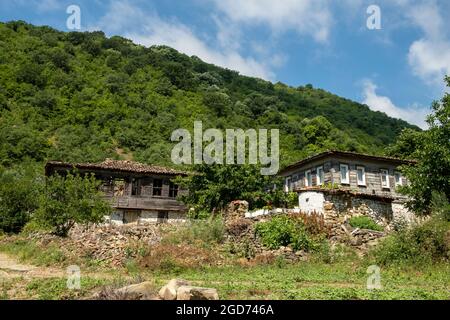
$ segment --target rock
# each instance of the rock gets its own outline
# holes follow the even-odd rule
[[[159,296],[164,300],[176,300],[177,298],[177,291],[179,287],[188,285],[190,284],[186,281],[181,279],[171,279],[166,285],[161,288],[159,292]]]
[[[127,286],[116,290],[117,295],[118,294],[125,295],[129,294],[132,295],[138,295],[140,299],[150,299],[154,297],[154,293],[155,289],[154,284],[152,281],[146,281],[144,282]]]
[[[324,210],[333,210],[334,204],[330,202],[326,201],[324,204]]]
[[[351,240],[351,245],[354,246],[359,246],[363,243],[362,242],[361,238],[357,237],[356,237],[352,239]]]
[[[207,288],[188,286],[180,286],[177,291],[177,300],[219,300],[219,297],[216,289],[212,288]]]

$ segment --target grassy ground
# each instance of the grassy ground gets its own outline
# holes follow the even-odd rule
[[[366,286],[368,276],[366,265],[360,261],[349,261],[330,264],[319,262],[303,262],[291,264],[278,261],[272,264],[241,267],[237,265],[189,269],[190,268],[151,271],[141,268],[135,263],[130,263],[126,268],[113,270],[102,268],[90,268],[86,273],[82,267],[81,290],[73,290],[67,289],[64,271],[60,274],[51,273],[35,277],[21,276],[0,280],[0,299],[78,299],[87,298],[105,286],[118,287],[125,284],[147,280],[154,280],[157,288],[172,278],[181,278],[191,281],[197,285],[217,288],[221,299],[450,299],[450,266],[446,264],[423,267],[392,267],[380,270],[382,290],[368,290]]]
[[[155,288],[159,288],[172,278],[181,278],[191,281],[196,285],[217,288],[221,299],[450,299],[450,264],[446,263],[409,266],[391,266],[380,269],[381,290],[368,290],[367,286],[369,261],[353,255],[347,255],[341,259],[335,259],[333,263],[326,263],[319,257],[306,262],[291,264],[280,258],[270,263],[258,264],[243,264],[236,260],[228,260],[223,266],[210,266],[204,267],[197,265],[191,267],[181,266],[176,263],[162,263],[151,269],[143,267],[139,261],[131,260],[122,268],[112,268],[75,255],[68,256],[56,246],[40,246],[33,242],[18,239],[13,241],[0,242],[0,253],[12,258],[25,265],[35,266],[31,271],[22,273],[0,268],[0,299],[81,299],[88,298],[105,287],[118,287],[128,284],[151,280],[155,282]],[[81,290],[71,290],[67,288],[66,267],[72,264],[81,265]],[[210,247],[209,251],[216,250]]]
[[[255,266],[246,268],[236,266],[216,268],[211,268],[203,270],[187,270],[176,274],[164,273],[153,275],[161,279],[167,279],[175,276],[193,281],[200,285],[217,288],[221,297],[225,299],[450,299],[450,267],[446,265],[439,265],[421,270],[414,268],[399,268],[381,269],[381,290],[367,290],[367,269],[363,266],[350,263],[344,263],[330,264],[302,262],[296,264]]]
[[[155,281],[156,287],[160,287],[173,277],[183,278],[197,285],[217,288],[221,299],[403,299],[450,299],[450,270],[448,265],[438,265],[426,270],[408,269],[392,269],[381,270],[381,278],[382,290],[368,290],[366,286],[367,276],[363,268],[350,265],[346,263],[329,265],[314,263],[300,263],[292,265],[279,266],[273,265],[268,266],[240,267],[235,266],[194,270],[187,270],[175,273],[139,271],[139,278],[116,273],[112,274],[105,271],[103,279],[100,272],[95,277],[89,276],[81,276],[81,290],[73,290],[67,289],[65,277],[55,277],[28,279],[23,277],[15,278],[0,282],[0,299],[81,299],[90,297],[95,292],[106,286],[118,287],[125,284],[150,279]]]

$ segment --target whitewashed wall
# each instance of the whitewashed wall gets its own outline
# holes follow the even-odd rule
[[[325,202],[324,194],[321,192],[314,192],[310,191],[312,192],[303,192],[299,194],[299,207],[302,212],[310,213],[314,212],[323,214],[324,210],[324,200]]]

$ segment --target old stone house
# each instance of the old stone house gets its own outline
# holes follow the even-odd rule
[[[176,222],[185,220],[186,207],[176,198],[186,192],[173,181],[175,177],[188,175],[187,173],[169,168],[138,163],[133,161],[115,160],[108,159],[100,163],[68,163],[56,161],[48,161],[45,167],[45,172],[47,176],[57,173],[63,175],[70,171],[75,171],[81,174],[92,173],[103,182],[101,188],[114,210],[113,214],[105,219],[115,224],[161,222]]]
[[[399,168],[402,165],[414,165],[414,161],[407,161],[389,157],[375,156],[350,152],[334,151],[327,151],[290,165],[279,172],[280,176],[284,177],[286,192],[291,191],[298,193],[298,208],[304,212],[316,212],[322,214],[366,214],[372,216],[375,220],[388,223],[398,218],[408,220],[412,219],[413,215],[405,208],[404,204],[407,198],[398,192],[398,187],[407,184],[408,180],[402,174]]]

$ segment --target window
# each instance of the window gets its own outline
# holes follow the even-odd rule
[[[161,196],[162,194],[162,179],[154,179],[153,182],[153,196]]]
[[[178,194],[178,185],[177,185],[172,182],[170,182],[169,187],[169,197],[174,198],[176,198]]]
[[[309,170],[305,172],[305,187],[311,187],[312,185],[312,177],[311,170]]]
[[[289,176],[287,179],[286,177],[285,184],[285,192],[287,192],[291,191],[291,179]]]
[[[395,172],[394,177],[395,175],[395,182],[396,186],[401,186],[403,185],[401,173],[399,172]]]
[[[324,182],[324,173],[322,165],[321,167],[318,167],[317,170],[316,174],[317,178],[317,185],[322,185]]]
[[[380,171],[381,175],[381,180],[382,188],[390,188],[389,179],[389,171],[385,169],[381,169]]]
[[[341,184],[349,184],[349,176],[348,165],[346,164],[341,164],[340,166],[340,170]]]
[[[357,166],[357,180],[358,186],[364,186],[366,185],[365,168],[362,166]]]
[[[140,194],[141,189],[140,186],[140,180],[132,178],[132,186],[131,195],[134,196],[139,196]]]

